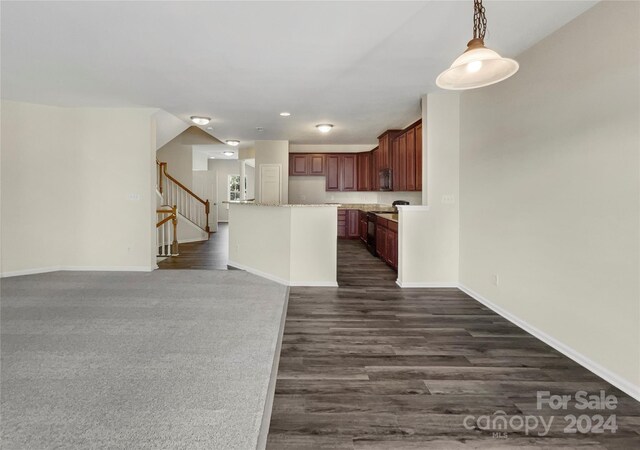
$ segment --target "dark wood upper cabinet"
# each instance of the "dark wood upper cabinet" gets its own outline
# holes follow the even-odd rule
[[[291,153],[289,159],[289,174],[292,176],[303,176],[307,175],[318,176],[325,175],[325,155],[321,154],[313,154]]]
[[[289,167],[289,174],[294,176],[299,175],[307,175],[308,166],[307,162],[308,160],[307,155],[303,154],[290,154]]]
[[[405,133],[406,145],[406,191],[416,191],[416,164],[415,129],[411,128]]]
[[[318,176],[325,175],[325,156],[322,154],[312,154],[308,156],[308,175]]]
[[[380,160],[380,152],[379,147],[376,147],[371,153],[372,162],[371,163],[372,170],[371,177],[371,190],[375,191],[379,190],[379,182]]]
[[[378,171],[383,169],[387,169],[391,168],[392,156],[391,158],[392,146],[392,141],[402,132],[399,130],[388,130],[378,137],[380,154],[378,162],[379,164]]]
[[[406,138],[406,134],[402,134],[402,135],[398,137],[398,167],[396,172],[398,191],[407,191],[407,182],[406,178],[407,166],[407,153]]]
[[[423,175],[422,166],[422,123],[416,126],[415,131],[416,153],[415,162],[416,160],[416,191],[422,191],[422,179]]]
[[[326,169],[326,191],[340,191],[340,155],[327,155],[325,159]]]
[[[344,155],[340,155],[340,162],[341,182],[340,191],[357,191],[357,160],[355,154],[346,154]]]
[[[363,152],[357,154],[357,191],[367,191],[371,190],[371,184],[372,178],[371,174],[372,170],[372,152]]]
[[[392,143],[391,155],[392,163],[391,161],[392,177],[392,187],[393,191],[400,191],[400,166],[399,143],[399,139],[395,138]]]

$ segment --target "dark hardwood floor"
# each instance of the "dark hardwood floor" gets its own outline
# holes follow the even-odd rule
[[[179,255],[170,257],[158,263],[159,269],[190,269],[213,270],[227,270],[228,254],[228,223],[219,223],[217,232],[210,234],[209,240],[205,241],[190,243],[184,243],[179,245]]]
[[[359,241],[340,241],[338,245],[338,268],[339,288],[291,288],[268,441],[268,449],[344,449],[507,448],[640,448],[640,404],[590,372],[486,308],[457,289],[400,289],[395,285],[396,273],[367,253]],[[618,397],[618,407],[612,412],[542,409],[536,409],[536,391],[574,395],[579,389],[598,394],[601,389]],[[506,413],[508,419],[530,415],[553,421],[549,433],[541,438],[542,424],[530,432],[507,430],[507,437],[498,437],[476,425],[479,416],[496,414]],[[566,414],[582,414],[616,414],[618,430],[615,434],[564,434]],[[464,428],[465,417],[474,416],[469,422],[472,429]]]

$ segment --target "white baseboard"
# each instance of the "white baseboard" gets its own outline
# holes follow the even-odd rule
[[[57,266],[53,267],[28,269],[17,271],[4,272],[0,274],[0,278],[6,278],[18,276],[38,274],[61,271],[106,271],[113,272],[111,271],[134,272],[150,272],[154,270],[154,267],[150,266]]]
[[[640,402],[640,387],[612,372],[594,361],[532,325],[512,314],[501,307],[465,286],[461,284],[457,287],[474,299],[486,306],[501,316],[534,336],[574,361],[600,377]]]
[[[401,282],[400,280],[396,280],[397,285],[402,288],[458,288],[458,284],[454,282]]]
[[[259,450],[264,450],[266,446],[273,406],[277,376],[285,326],[288,309],[289,293],[289,289],[287,289],[286,295],[281,318],[278,336],[275,347],[274,360],[272,365],[265,404],[256,449]]]
[[[250,267],[230,260],[227,263],[228,265],[245,271],[254,275],[259,276],[286,286],[327,287],[336,287],[338,286],[337,282],[311,281],[305,282],[295,281],[293,282],[259,270]]]

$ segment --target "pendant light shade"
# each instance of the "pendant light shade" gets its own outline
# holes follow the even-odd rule
[[[456,90],[464,90],[482,87],[497,83],[510,77],[518,71],[519,65],[515,60],[501,57],[498,53],[488,48],[484,47],[482,40],[475,39],[469,42],[467,50],[453,62],[450,68],[446,70],[437,77],[436,84],[443,89]]]
[[[474,37],[467,45],[467,50],[453,62],[451,66],[437,77],[436,84],[441,88],[451,90],[463,90],[483,87],[500,82],[516,73],[520,66],[515,60],[501,57],[498,53],[484,46],[484,38],[486,30],[486,24],[485,9],[482,4],[482,0],[474,0]]]

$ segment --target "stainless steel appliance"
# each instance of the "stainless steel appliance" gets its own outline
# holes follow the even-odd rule
[[[379,191],[390,191],[392,188],[392,170],[387,168],[380,170],[379,175]]]

